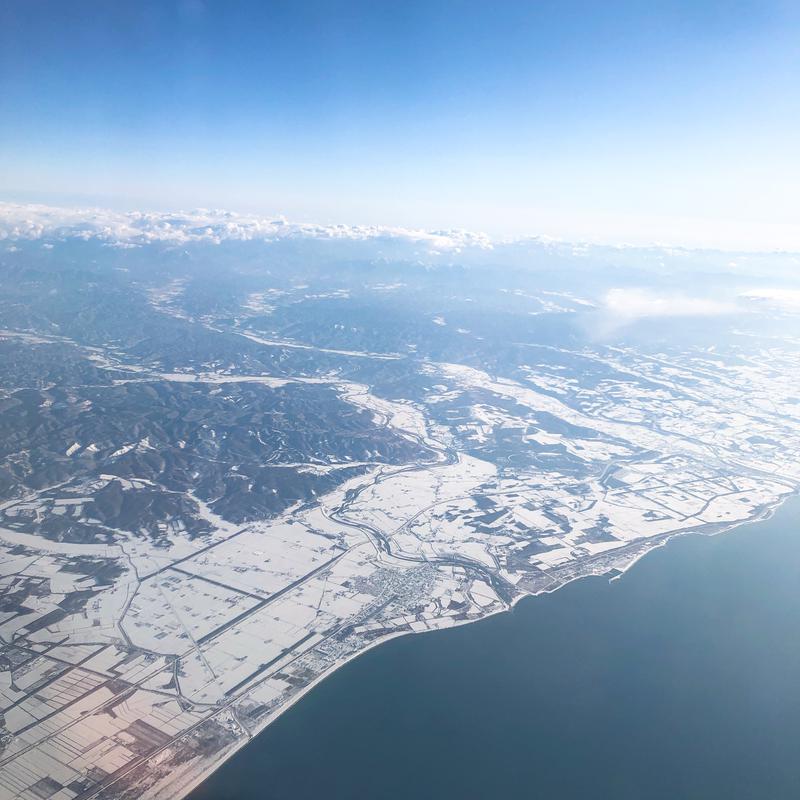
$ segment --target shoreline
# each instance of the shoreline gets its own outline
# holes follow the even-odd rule
[[[423,631],[404,630],[389,634],[370,643],[362,649],[334,665],[303,688],[253,732],[247,731],[247,737],[225,750],[199,774],[193,776],[184,783],[168,785],[156,790],[151,796],[154,800],[181,800],[186,797],[236,754],[299,702],[318,685],[342,668],[378,646],[400,637],[442,632],[454,628],[482,622],[500,614],[512,612],[519,602],[548,594],[553,594],[570,584],[589,577],[602,577],[617,569],[617,573],[608,579],[609,584],[619,580],[638,562],[651,553],[662,549],[674,539],[694,535],[700,537],[716,537],[750,525],[767,521],[792,498],[800,496],[800,490],[795,489],[772,504],[762,506],[756,516],[737,522],[724,524],[717,530],[700,531],[694,530],[679,531],[666,536],[663,541],[657,542],[643,552],[634,556],[624,567],[611,569],[600,573],[589,572],[571,578],[552,587],[544,588],[536,592],[522,592],[503,608],[491,611],[476,619],[457,620],[448,625]],[[224,707],[209,719],[230,711],[229,707]]]

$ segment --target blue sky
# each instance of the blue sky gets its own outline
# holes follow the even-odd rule
[[[435,2],[302,2],[55,2],[8,0],[0,5],[0,197],[135,208],[223,207],[312,221],[477,229],[498,236],[545,234],[567,238],[739,247],[800,249],[800,7],[797,3],[745,2]]]

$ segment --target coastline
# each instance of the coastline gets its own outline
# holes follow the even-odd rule
[[[672,540],[693,535],[700,537],[716,537],[750,525],[767,521],[790,500],[800,495],[800,491],[796,490],[785,495],[774,503],[760,507],[756,515],[746,520],[721,525],[718,530],[687,530],[669,534],[640,553],[633,556],[625,565],[598,573],[586,572],[535,592],[521,592],[505,607],[491,611],[476,619],[457,620],[445,626],[424,631],[401,630],[387,635],[370,643],[362,649],[341,660],[301,689],[287,702],[279,708],[261,725],[246,737],[220,752],[218,757],[199,773],[193,774],[177,784],[168,782],[149,795],[154,800],[180,800],[196,789],[232,757],[241,750],[285,713],[291,709],[316,687],[340,669],[375,648],[397,638],[407,636],[438,632],[475,623],[479,623],[492,617],[512,611],[520,601],[554,593],[572,583],[588,577],[600,577],[615,572],[608,580],[610,584],[623,577],[631,568],[647,555],[663,548]],[[230,710],[226,707],[213,714],[212,719]]]

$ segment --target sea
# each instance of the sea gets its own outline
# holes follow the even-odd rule
[[[368,652],[336,671],[243,748],[193,792],[191,800],[448,800],[510,798],[537,800],[800,800],[800,498],[794,497],[768,518],[716,536],[685,535],[648,554],[617,579],[593,577],[578,580],[553,593],[524,599],[512,611],[457,628],[394,639]]]

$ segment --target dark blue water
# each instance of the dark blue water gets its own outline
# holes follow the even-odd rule
[[[647,556],[619,581],[589,577],[553,594],[523,601],[514,611],[457,629],[393,640],[340,669],[237,754],[192,795],[192,800],[409,799],[463,800],[467,798],[627,799],[771,800],[800,798],[800,500],[792,499],[770,519],[715,538],[684,537]]]

